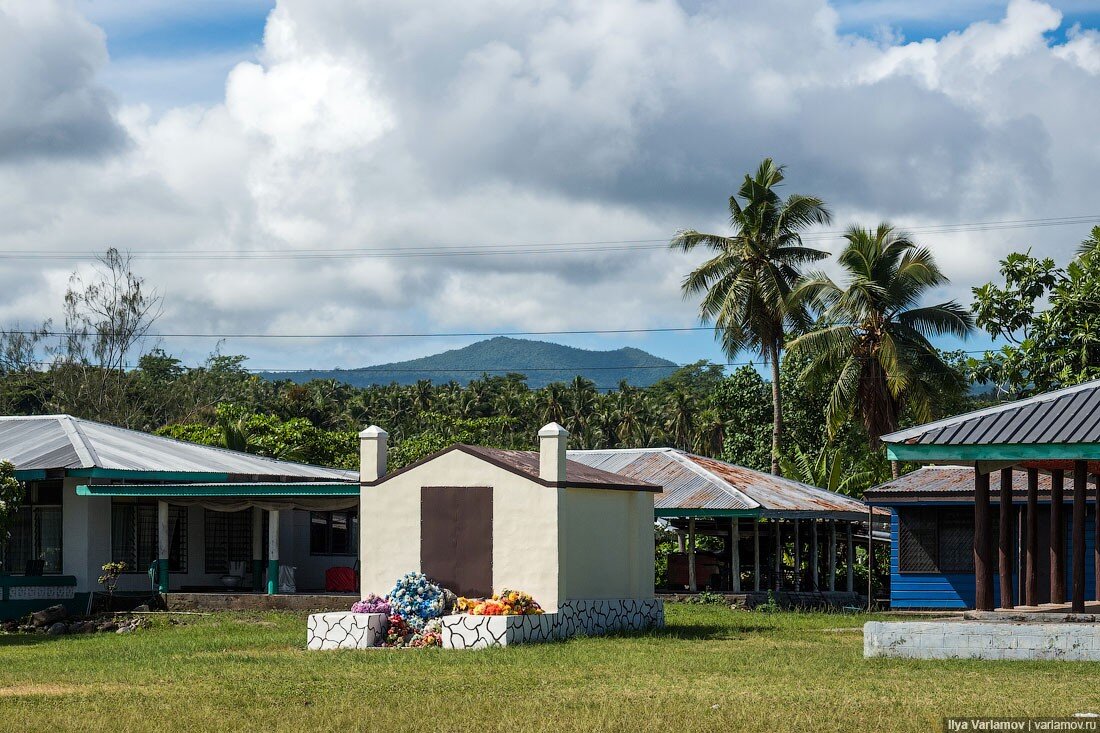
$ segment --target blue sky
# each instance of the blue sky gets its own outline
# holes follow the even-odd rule
[[[906,227],[1098,214],[1093,192],[1100,165],[1094,122],[1100,112],[1100,8],[1093,1],[837,0],[835,30],[818,0],[707,3],[696,0],[618,0],[592,4],[549,0],[533,8],[487,0],[434,4],[387,0],[283,0],[276,14],[268,0],[48,0],[28,5],[0,3],[0,38],[9,38],[10,72],[0,88],[0,248],[175,250],[370,248],[667,238],[683,226],[722,231],[725,200],[743,174],[767,154],[788,165],[788,191],[822,195],[837,214],[831,230],[888,219]],[[139,260],[139,271],[166,294],[162,331],[298,333],[523,331],[696,325],[694,305],[677,292],[692,259],[654,251],[638,254],[288,262]],[[997,278],[997,263],[1007,252],[1029,248],[1064,261],[1089,227],[923,234],[953,283],[933,297],[968,302],[971,287]],[[409,358],[463,345],[469,338],[364,342],[225,341],[222,352],[247,352],[256,368],[346,367]],[[31,263],[0,271],[0,324],[53,318],[72,265]],[[632,345],[681,362],[724,358],[708,333],[553,337],[589,349]],[[212,339],[166,341],[165,346],[194,364],[217,345]],[[835,234],[816,242],[834,253],[841,244]],[[989,342],[978,336],[964,348],[980,349]]]

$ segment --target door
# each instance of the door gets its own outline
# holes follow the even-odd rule
[[[492,594],[493,507],[491,487],[422,487],[421,504],[421,571],[435,582],[461,596],[470,597],[486,597]]]

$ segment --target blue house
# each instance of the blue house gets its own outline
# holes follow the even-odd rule
[[[890,509],[891,561],[890,606],[896,609],[970,609],[975,607],[974,539],[974,468],[959,466],[928,466],[868,490],[863,499],[869,504]],[[1026,577],[1026,559],[1027,469],[1011,470],[1012,482],[1011,549],[1014,604],[1021,605],[1026,602],[1020,579]],[[1037,531],[1039,548],[1048,548],[1051,536],[1051,476],[1049,472],[1038,472]],[[1052,594],[1051,553],[1040,551],[1036,557],[1036,591],[1041,602],[1047,602]],[[1063,556],[1070,559],[1061,569],[1062,591],[1071,582],[1071,517],[1063,511],[1061,539]],[[1093,532],[1086,532],[1085,588],[1087,597],[1094,598],[1094,573]],[[999,496],[1002,471],[990,473],[990,492]],[[994,545],[999,545],[999,507],[994,507]],[[1086,524],[1093,527],[1095,502],[1090,500],[1086,514]],[[994,585],[999,587],[999,572],[994,572]]]
[[[1083,613],[1087,602],[1095,604],[1100,585],[1100,515],[1096,512],[1100,481],[1100,379],[904,430],[882,437],[891,460],[933,464],[867,491],[865,501],[892,510],[891,605],[896,608],[974,608],[979,610],[1071,603],[1066,610]]]

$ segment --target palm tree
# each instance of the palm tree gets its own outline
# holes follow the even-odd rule
[[[734,231],[729,235],[707,234],[692,230],[681,231],[671,242],[671,248],[689,252],[700,246],[712,250],[713,256],[690,273],[681,284],[684,296],[704,294],[699,312],[703,322],[713,322],[726,354],[732,359],[744,349],[756,350],[771,367],[773,402],[772,473],[780,474],[779,460],[783,425],[779,374],[780,358],[787,328],[805,326],[804,314],[789,304],[789,296],[800,275],[799,268],[806,263],[822,259],[827,253],[803,246],[801,232],[814,225],[830,222],[831,214],[819,198],[794,194],[782,199],[775,189],[784,179],[783,168],[768,158],[761,163],[754,176],[746,175],[737,195],[729,198],[730,225]]]
[[[1088,237],[1080,243],[1077,252],[1078,256],[1083,256],[1100,251],[1100,225],[1092,227]]]
[[[927,290],[949,283],[930,251],[915,244],[909,236],[882,222],[874,231],[851,226],[845,236],[848,243],[837,259],[849,276],[843,289],[822,273],[814,273],[799,285],[793,300],[814,303],[823,313],[817,329],[796,338],[789,345],[790,354],[807,356],[806,374],[836,376],[826,409],[826,418],[831,434],[854,412],[858,412],[873,447],[878,444],[881,436],[897,429],[900,410],[907,404],[920,422],[930,420],[934,396],[943,388],[961,388],[960,380],[928,339],[946,335],[967,338],[975,326],[970,312],[954,301],[922,307],[918,304]]]
[[[668,396],[665,406],[665,425],[674,447],[689,451],[692,447],[696,417],[696,409],[694,397],[686,390],[677,388]]]
[[[884,478],[872,469],[860,469],[847,464],[840,449],[831,449],[827,446],[822,447],[816,457],[803,451],[801,447],[795,446],[790,457],[783,457],[784,476],[807,484],[858,498],[864,489],[877,483]]]

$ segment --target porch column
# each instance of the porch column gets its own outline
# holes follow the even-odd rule
[[[158,591],[163,594],[169,593],[169,562],[170,546],[168,501],[158,500],[158,544],[157,567]]]
[[[267,593],[272,596],[278,592],[279,561],[279,510],[269,510],[268,560],[267,581]]]
[[[1100,475],[1094,475],[1093,478],[1095,490],[1094,499],[1094,550],[1093,554],[1094,572],[1094,599],[1100,600]]]
[[[1050,603],[1065,604],[1066,592],[1064,554],[1065,544],[1064,521],[1064,486],[1065,474],[1063,469],[1052,469],[1051,474],[1050,537]]]
[[[835,520],[830,520],[829,525],[829,578],[828,585],[830,593],[835,591],[836,579],[837,557],[838,552],[837,541],[836,524]]]
[[[854,549],[853,526],[851,521],[848,521],[846,526],[847,550],[846,579],[847,593],[854,593],[854,568],[855,554]]]
[[[802,588],[800,534],[799,519],[793,520],[794,550],[794,592],[800,592]]]
[[[782,555],[781,532],[781,525],[778,519],[771,519],[771,525],[773,528],[774,550],[774,583],[776,592],[782,590]]]
[[[820,589],[819,576],[819,548],[818,521],[815,519],[810,521],[810,554],[812,591],[817,591]]]
[[[732,591],[735,593],[741,593],[741,587],[740,540],[739,517],[733,517],[731,520],[731,533],[730,537],[731,545],[731,577]]]
[[[696,546],[695,517],[688,518],[688,531],[689,535],[688,546],[688,563],[689,585],[689,591],[694,592],[697,590],[696,568],[696,561],[695,554]]]
[[[252,562],[253,590],[258,593],[263,591],[263,531],[262,509],[257,506],[252,506]]]
[[[1071,609],[1073,613],[1083,613],[1085,608],[1085,535],[1087,476],[1087,463],[1083,461],[1074,461],[1074,468],[1072,551],[1072,594]]]
[[[754,530],[754,591],[759,592],[761,589],[761,580],[760,576],[761,572],[760,551],[760,522],[758,518],[754,518],[753,524]]]
[[[1038,546],[1038,468],[1028,468],[1027,473],[1027,500],[1025,542],[1026,548],[1025,571],[1026,577],[1024,582],[1025,594],[1025,604],[1030,605],[1038,605]]]
[[[1012,538],[1013,498],[1012,494],[1013,482],[1013,471],[1010,467],[1000,471],[999,534],[998,568],[1000,591],[1000,607],[1005,608],[1014,608]]]
[[[990,525],[990,478],[988,473],[983,473],[976,465],[975,470],[974,545],[973,549],[975,570],[975,608],[981,611],[989,611],[994,610],[991,555],[992,557],[992,547]]]

